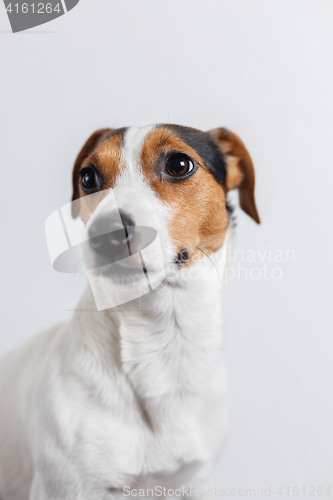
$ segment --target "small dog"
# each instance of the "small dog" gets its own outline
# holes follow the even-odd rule
[[[123,268],[135,275],[141,264],[142,281],[158,272],[154,265],[156,250],[146,253],[144,265],[139,257],[140,239],[128,228],[151,227],[157,230],[164,263],[164,282],[134,300],[122,302],[116,307],[97,310],[91,288],[87,288],[71,321],[41,334],[4,358],[0,366],[0,500],[104,500],[139,495],[139,489],[147,496],[174,496],[186,496],[182,488],[188,485],[198,485],[207,475],[211,464],[220,449],[226,430],[226,419],[222,346],[221,283],[225,267],[225,251],[229,236],[230,212],[226,199],[227,192],[238,187],[241,208],[259,224],[254,196],[254,171],[252,161],[242,141],[234,133],[222,128],[206,132],[175,125],[156,125],[143,128],[105,129],[96,131],[86,142],[76,160],[73,173],[73,218],[80,216],[85,225],[92,260],[96,263],[91,275],[106,296],[110,282],[126,290],[127,282],[114,281],[112,273],[103,271],[108,254],[123,241],[132,245],[133,260]],[[120,230],[118,212],[126,237],[113,236]],[[96,193],[89,210],[83,201]],[[118,213],[110,203],[111,196],[117,201]],[[104,237],[102,246],[97,238],[102,232]]]

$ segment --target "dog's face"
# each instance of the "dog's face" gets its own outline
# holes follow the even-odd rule
[[[79,154],[74,167],[73,178],[73,201],[98,192],[106,197],[97,196],[88,211],[85,203],[73,203],[73,217],[80,215],[93,242],[95,235],[110,231],[110,238],[104,239],[102,252],[100,242],[92,246],[92,252],[96,257],[96,262],[102,264],[107,252],[131,241],[132,250],[140,250],[140,237],[136,237],[134,227],[148,227],[155,228],[159,235],[166,264],[178,267],[190,266],[206,254],[214,253],[222,246],[229,223],[229,215],[226,199],[227,191],[239,188],[241,208],[259,224],[259,219],[254,198],[254,171],[251,159],[242,141],[234,134],[225,129],[218,129],[207,132],[174,125],[157,125],[144,128],[110,129],[97,130],[87,141]],[[125,240],[122,234],[125,227]]]

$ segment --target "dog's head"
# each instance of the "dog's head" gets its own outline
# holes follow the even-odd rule
[[[255,181],[253,163],[243,143],[237,135],[223,128],[205,132],[186,127],[171,125],[157,125],[144,128],[103,129],[96,131],[86,142],[76,160],[73,173],[73,217],[81,216],[90,239],[91,252],[98,266],[105,264],[109,253],[116,253],[118,260],[125,256],[124,252],[130,243],[132,254],[138,252],[144,244],[145,235],[144,228],[152,228],[157,231],[163,251],[165,264],[177,268],[191,266],[205,254],[211,254],[219,250],[223,243],[229,223],[229,213],[226,198],[227,192],[238,187],[241,208],[259,224],[259,220],[254,197],[254,187]],[[87,196],[95,193],[99,194],[89,198],[94,201],[83,203]],[[142,228],[141,233],[136,234],[136,228]]]

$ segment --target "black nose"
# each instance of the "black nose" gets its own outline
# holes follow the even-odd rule
[[[89,242],[92,249],[100,256],[108,260],[104,263],[110,263],[125,257],[132,253],[131,251],[130,244],[134,233],[127,229],[130,226],[135,226],[135,224],[129,216],[123,212],[119,211],[114,212],[98,217],[92,224],[89,229]],[[120,215],[121,223],[119,220],[119,214]]]

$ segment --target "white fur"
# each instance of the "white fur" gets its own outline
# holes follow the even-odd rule
[[[140,171],[139,154],[143,138],[150,129],[128,130],[123,157],[124,172],[113,189],[118,206],[134,217],[137,224],[156,226],[161,238],[167,272],[166,280],[158,289],[129,303],[99,312],[95,311],[91,290],[87,289],[71,321],[43,333],[3,359],[0,365],[0,394],[2,403],[0,413],[0,500],[94,500],[123,498],[123,487],[148,488],[158,486],[174,488],[197,483],[218,452],[226,430],[222,341],[222,283],[225,264],[224,254],[228,241],[210,261],[206,256],[190,268],[179,271],[172,264],[172,243],[167,230],[169,210],[146,183]],[[97,209],[92,219],[108,207],[107,196]]]

